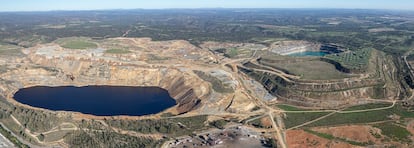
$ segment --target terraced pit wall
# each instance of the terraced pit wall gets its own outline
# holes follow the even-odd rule
[[[397,83],[395,80],[395,74],[383,68],[390,68],[394,67],[393,63],[389,61],[390,59],[383,56],[375,57],[379,60],[373,66],[378,68],[367,76],[330,80],[314,80],[292,79],[287,80],[279,75],[272,73],[254,70],[257,69],[269,70],[269,65],[263,66],[260,64],[256,64],[249,62],[245,63],[243,67],[239,67],[239,70],[253,78],[264,86],[269,92],[280,100],[291,104],[311,107],[328,108],[337,108],[342,106],[369,103],[369,98],[374,99],[389,99],[394,98],[399,95],[399,88]]]
[[[208,96],[210,90],[208,84],[197,77],[174,68],[141,66],[133,65],[123,65],[119,63],[109,63],[102,61],[77,60],[71,59],[60,59],[58,58],[50,59],[39,56],[31,56],[31,60],[39,65],[21,68],[8,72],[0,77],[10,84],[2,84],[0,91],[4,94],[12,94],[21,88],[35,86],[75,86],[98,85],[127,86],[154,86],[166,89],[169,93],[177,102],[176,111],[180,114],[190,111],[200,106],[203,98]]]
[[[347,68],[341,64],[333,60],[325,58],[320,58],[320,60],[331,64],[335,66],[336,69],[342,72],[347,73],[353,73],[358,74],[367,72],[366,70],[366,66],[365,68],[353,69]]]

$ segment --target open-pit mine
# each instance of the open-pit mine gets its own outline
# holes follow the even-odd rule
[[[414,52],[414,13],[376,10],[284,9],[190,9],[142,10],[132,10],[21,12],[0,13],[0,148],[10,146],[22,148],[141,148],[234,147],[239,148],[262,147],[299,148],[398,147],[414,147]]]
[[[354,52],[332,44],[323,44],[292,40],[284,41],[276,41],[269,46],[251,43],[206,42],[197,47],[184,40],[153,41],[149,38],[112,38],[100,40],[73,37],[59,39],[52,42],[27,48],[19,48],[20,54],[1,56],[0,93],[6,99],[1,108],[5,115],[12,117],[4,119],[3,124],[23,136],[22,142],[31,146],[48,146],[71,147],[81,137],[88,133],[98,134],[96,130],[108,132],[119,139],[123,136],[133,137],[137,140],[148,141],[148,145],[165,147],[192,146],[206,147],[216,145],[222,145],[242,147],[259,147],[296,145],[290,139],[294,131],[298,134],[304,130],[298,130],[333,116],[343,114],[360,113],[392,109],[404,91],[396,79],[396,67],[391,57],[376,49],[361,49]],[[149,107],[156,108],[167,102],[159,101],[146,107],[132,102],[137,101],[142,103],[156,101],[152,96],[141,101],[131,98],[124,100],[126,91],[118,91],[110,88],[95,91],[101,95],[82,96],[89,91],[74,90],[87,88],[86,86],[97,87],[145,87],[163,88],[175,101],[168,107],[154,112],[139,114]],[[372,109],[357,109],[347,111],[347,107],[370,104]],[[304,52],[321,52],[325,53],[309,56],[298,56],[293,54]],[[306,133],[323,132],[322,129],[305,128]],[[130,113],[118,113],[119,109],[130,110],[136,108]],[[227,50],[238,50],[237,54],[228,55]],[[116,98],[106,99],[112,92]],[[379,143],[389,143],[379,140],[368,142]],[[241,139],[250,141],[246,146]],[[67,97],[59,100],[59,95]],[[355,59],[351,63],[346,59]],[[293,120],[299,115],[305,116]],[[10,109],[7,104],[14,106]]]

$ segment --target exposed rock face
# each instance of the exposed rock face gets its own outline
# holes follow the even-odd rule
[[[134,86],[156,86],[166,89],[177,102],[175,109],[179,114],[193,110],[200,106],[203,102],[202,100],[208,96],[210,92],[210,87],[208,83],[202,80],[195,75],[179,68],[166,65],[158,65],[142,64],[138,61],[134,63],[130,62],[123,62],[118,59],[114,59],[103,57],[102,51],[98,50],[78,51],[69,51],[56,46],[48,46],[40,48],[38,47],[25,51],[29,55],[25,65],[20,68],[1,74],[2,80],[0,86],[0,92],[10,98],[18,89],[33,86],[55,86],[72,85],[76,86],[95,85],[111,85]],[[74,52],[81,52],[75,55]]]
[[[312,51],[319,50],[321,46],[320,44],[308,42],[306,41],[278,41],[280,42],[275,42],[271,45],[271,49],[270,50],[275,53],[282,55],[286,55],[294,53],[308,51]]]
[[[303,106],[322,108],[336,108],[345,106],[369,103],[373,99],[393,99],[398,98],[400,91],[400,85],[395,80],[395,73],[389,71],[388,69],[393,69],[395,66],[389,57],[387,57],[381,53],[376,53],[376,57],[371,60],[370,68],[367,69],[369,72],[353,77],[333,80],[309,80],[292,78],[290,73],[288,71],[274,67],[263,65],[259,62],[246,62],[239,70],[251,76],[259,82],[272,94],[278,97],[278,99],[287,103]],[[289,61],[280,61],[281,64]],[[275,60],[272,62],[280,62]]]
[[[277,96],[279,100],[292,104],[303,106],[315,107],[322,108],[335,108],[347,105],[363,104],[368,102],[363,98],[368,98],[374,94],[374,91],[372,86],[366,83],[361,83],[362,87],[352,86],[353,84],[348,82],[338,83],[331,83],[329,84],[325,83],[303,84],[296,82],[287,82],[281,78],[275,75],[267,73],[258,73],[252,75],[257,75],[257,77],[252,76],[263,85],[269,92],[275,96]],[[347,87],[341,88],[340,85],[344,85],[343,83],[349,83],[349,85],[345,85]],[[358,83],[356,81],[356,86]]]

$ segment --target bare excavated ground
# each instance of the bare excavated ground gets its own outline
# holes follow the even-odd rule
[[[364,142],[368,143],[371,142],[375,143],[380,142],[380,139],[374,137],[375,134],[379,134],[382,132],[378,129],[367,125],[366,126],[362,125],[350,125],[348,126],[329,127],[319,128],[313,128],[312,130],[323,133],[329,134],[335,137],[343,138],[346,139],[358,142]]]
[[[196,146],[207,147],[262,147],[264,138],[277,139],[274,146],[288,147],[356,147],[343,139],[364,143],[372,142],[382,144],[372,133],[380,133],[377,128],[370,126],[350,126],[310,128],[313,131],[328,134],[341,139],[327,139],[300,129],[286,130],[282,116],[289,116],[289,111],[273,107],[280,102],[301,106],[305,106],[309,109],[331,109],[333,113],[341,107],[376,102],[392,102],[399,95],[400,89],[395,74],[395,67],[389,57],[376,51],[371,59],[367,74],[346,74],[337,70],[333,65],[320,61],[315,61],[315,58],[298,60],[294,58],[276,55],[276,53],[287,53],[318,48],[320,44],[303,41],[276,41],[268,47],[259,44],[247,43],[232,43],[206,42],[197,47],[184,40],[154,41],[148,38],[113,38],[101,40],[95,40],[87,38],[63,38],[50,43],[38,45],[30,48],[7,46],[6,50],[13,50],[9,56],[0,56],[0,94],[6,98],[8,103],[22,108],[12,110],[19,113],[10,114],[10,119],[4,120],[7,125],[15,125],[14,131],[18,133],[20,128],[24,128],[23,134],[34,143],[45,146],[57,145],[69,148],[66,136],[74,131],[95,132],[107,129],[116,134],[167,141],[161,146],[170,147]],[[155,115],[139,116],[97,116],[73,112],[55,112],[22,104],[13,100],[13,95],[18,89],[34,86],[61,86],[63,85],[79,86],[92,85],[154,86],[166,89],[177,102],[175,106]],[[178,137],[167,137],[174,134],[155,132],[144,133],[138,128],[132,128],[135,121],[143,121],[151,123],[150,120],[166,120],[161,124],[172,124],[190,132]],[[32,124],[41,121],[27,121],[24,108],[55,115],[58,121],[48,124],[48,128],[25,128],[27,123]],[[212,128],[211,123],[220,120],[232,124],[237,123],[241,127],[220,129]],[[200,115],[208,116],[208,120],[199,125],[203,127],[191,127],[195,121],[180,120]],[[88,129],[84,122],[94,123],[99,129]],[[251,127],[250,122],[258,119],[262,127]],[[309,110],[299,111],[305,119]],[[320,119],[316,117],[311,120],[300,120],[309,123]],[[268,63],[260,61],[261,57],[268,57]],[[375,91],[380,91],[381,96],[372,96]],[[242,70],[250,71],[255,74],[251,75]],[[175,118],[179,121],[171,123]],[[120,120],[115,123],[111,120]]]
[[[1,70],[0,93],[13,105],[55,115],[59,118],[65,118],[65,122],[73,123],[75,128],[63,129],[28,129],[23,132],[28,140],[43,146],[54,145],[67,146],[64,142],[66,135],[76,131],[83,130],[76,122],[92,121],[97,120],[105,127],[110,127],[104,120],[108,119],[125,120],[148,120],[165,118],[164,113],[175,115],[181,114],[179,118],[208,114],[237,116],[235,118],[244,117],[243,113],[249,113],[251,109],[255,107],[254,103],[250,102],[245,92],[239,90],[240,86],[237,78],[231,70],[218,63],[218,57],[207,50],[201,49],[185,41],[152,41],[148,38],[117,38],[102,40],[94,40],[87,38],[63,38],[54,42],[23,49],[11,46],[3,50],[14,50],[9,53],[13,56],[5,56],[0,58]],[[59,111],[55,112],[22,104],[13,99],[13,94],[21,88],[36,86],[68,86],[102,85],[143,86],[157,86],[168,90],[171,96],[177,101],[177,105],[158,114],[145,116],[97,116],[73,112]],[[127,130],[112,128],[117,133],[131,136],[160,138],[160,135],[142,134]],[[24,117],[15,114],[16,117],[10,115],[13,120],[8,120],[7,125],[17,124],[15,131],[27,123]],[[227,88],[227,92],[219,92],[213,88]],[[50,127],[58,127],[61,121],[57,121]],[[43,138],[39,138],[40,133],[46,133]],[[194,72],[199,70],[200,75]],[[228,112],[233,112],[239,114],[232,114]]]
[[[408,144],[394,139],[391,137],[387,137],[388,135],[384,134],[384,131],[371,125],[347,125],[343,126],[323,127],[310,128],[309,130],[319,133],[319,134],[308,132],[304,130],[289,130],[286,132],[287,140],[289,147],[359,147],[374,146],[397,147],[411,147]],[[406,128],[413,135],[412,125],[412,121],[410,121]]]
[[[212,131],[202,134],[198,134],[197,136],[184,138],[178,140],[167,142],[168,147],[198,147],[205,148],[212,147],[217,148],[236,147],[240,148],[265,147],[263,144],[264,137],[259,133],[255,131],[248,128],[241,126],[236,127],[231,127],[221,130]]]
[[[287,144],[289,147],[296,148],[311,148],[309,147],[316,148],[324,148],[328,147],[333,148],[348,148],[355,147],[347,143],[337,141],[333,141],[319,137],[315,135],[313,135],[302,130],[288,130],[286,133],[287,140]]]
[[[206,99],[215,94],[211,90],[208,82],[204,81],[194,74],[191,69],[209,69],[208,63],[213,61],[214,57],[206,51],[200,50],[187,42],[178,41],[153,42],[149,39],[128,39],[124,38],[110,39],[106,41],[94,41],[89,39],[79,38],[68,38],[66,39],[60,39],[54,43],[42,45],[27,49],[23,51],[28,56],[21,59],[20,68],[2,73],[2,78],[16,83],[19,85],[4,85],[3,92],[10,97],[18,88],[40,85],[50,86],[69,85],[81,86],[88,85],[115,85],[138,86],[158,86],[167,89],[172,96],[177,100],[178,104],[172,112],[179,113],[187,112],[201,105],[197,105],[197,100]],[[76,48],[82,45],[88,45],[86,41],[96,45],[85,49],[68,49],[70,47]],[[230,81],[233,79],[228,75],[218,75],[220,81]],[[105,52],[108,50],[114,51],[115,47],[121,48],[128,51],[127,53],[119,52]],[[68,48],[61,48],[60,44],[67,45],[69,41]],[[226,95],[216,94],[217,98],[226,97]],[[10,98],[13,103],[19,104]],[[80,40],[87,40],[79,43]]]

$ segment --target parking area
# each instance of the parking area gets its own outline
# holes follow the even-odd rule
[[[266,147],[266,140],[261,134],[246,127],[242,126],[235,126],[237,127],[232,127],[220,130],[215,130],[207,132],[204,132],[195,136],[188,137],[171,141],[167,143],[167,147],[176,148],[187,148],[191,147],[208,148],[212,147],[217,148],[226,148],[230,147],[245,148],[257,147],[256,148]]]

